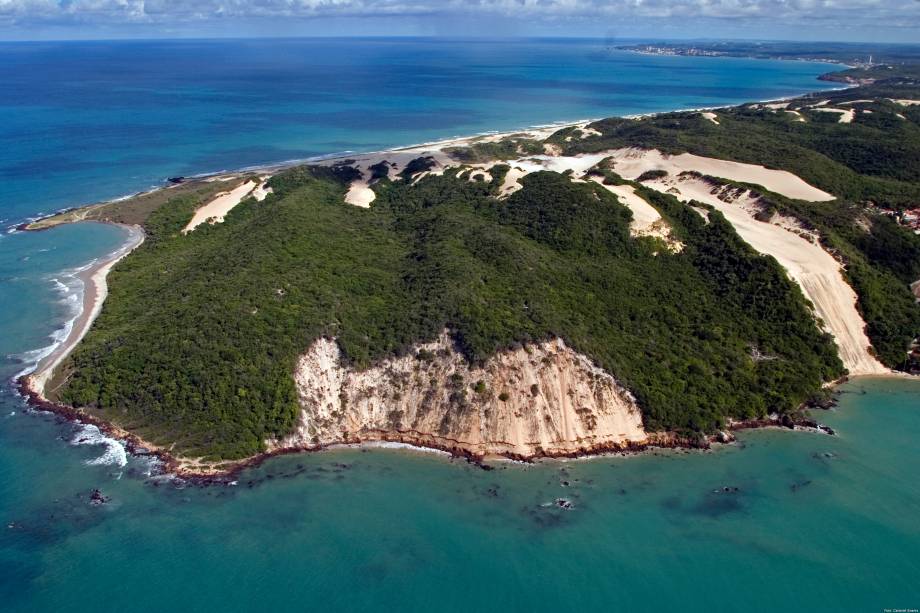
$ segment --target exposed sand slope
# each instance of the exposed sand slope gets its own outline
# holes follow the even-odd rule
[[[718,196],[737,191],[732,188],[718,188],[703,180],[686,176],[681,178],[670,177],[645,184],[660,191],[674,193],[674,189],[679,191],[678,197],[686,201],[695,200],[712,205],[724,215],[743,239],[759,252],[773,256],[787,271],[791,278],[799,284],[805,296],[813,303],[817,316],[823,321],[825,329],[833,335],[842,361],[851,375],[888,374],[888,370],[869,353],[870,342],[865,332],[865,324],[856,308],[857,296],[842,275],[841,265],[792,219],[775,218],[771,223],[757,221],[753,216],[758,210],[756,200],[747,192],[740,196],[733,195],[728,203]]]
[[[608,152],[603,156],[612,156],[615,161],[614,171],[624,177],[635,177],[648,170],[662,169],[674,176],[686,171],[695,171],[703,174],[736,181],[760,185],[771,191],[791,198],[812,201],[833,201],[834,196],[810,185],[792,173],[782,170],[768,169],[762,166],[703,157],[687,153],[669,156],[656,150],[646,150],[629,148]]]
[[[903,106],[909,106],[920,105],[920,100],[902,99],[889,99],[890,101]]]
[[[218,223],[222,222],[227,214],[258,186],[255,181],[249,180],[230,191],[219,195],[203,206],[196,210],[192,218],[183,230],[183,234],[193,231],[196,227],[205,222]]]
[[[369,208],[371,204],[376,197],[376,193],[369,187],[368,176],[367,171],[358,167],[358,170],[362,173],[361,178],[352,182],[345,196],[345,203],[364,208]]]
[[[668,244],[670,250],[677,252],[681,251],[684,245],[672,237],[670,225],[664,220],[659,212],[643,198],[636,194],[634,188],[628,185],[605,185],[600,177],[592,177],[593,180],[618,197],[619,201],[630,209],[633,215],[633,219],[630,225],[630,234],[637,237],[646,236],[661,238]]]
[[[144,239],[144,232],[137,226],[128,226],[129,236],[125,243],[117,251],[101,259],[85,270],[81,277],[84,284],[82,310],[74,321],[69,334],[59,346],[39,363],[32,375],[32,388],[40,394],[45,394],[45,387],[54,371],[85,335],[100,312],[107,293],[106,276],[114,265],[141,244]]]
[[[519,180],[527,175],[527,171],[517,166],[514,166],[509,169],[504,178],[500,191],[499,198],[505,198],[523,187]]]
[[[791,114],[795,117],[795,121],[800,122],[806,122],[806,119],[798,111],[794,110],[788,110],[784,112]]]
[[[329,339],[318,339],[299,360],[294,376],[303,410],[295,432],[281,441],[270,442],[270,448],[307,448],[336,443],[386,440],[440,448],[459,448],[478,456],[556,455],[593,450],[647,440],[635,399],[610,376],[558,339],[495,355],[481,367],[472,367],[456,349],[445,330],[436,341],[416,348],[427,352],[421,359],[412,352],[406,357],[389,359],[369,369],[358,371],[341,366],[338,345]],[[485,391],[477,392],[474,386],[481,380]]]
[[[852,109],[821,108],[815,108],[811,110],[820,112],[824,112],[839,113],[838,123],[851,123],[853,120],[856,112]]]
[[[718,117],[715,113],[711,112],[702,112],[701,115],[706,119],[717,125],[719,125]]]
[[[260,184],[252,190],[251,195],[256,201],[260,202],[264,200],[269,194],[273,193],[273,189],[267,186],[265,182],[269,177],[263,177]]]

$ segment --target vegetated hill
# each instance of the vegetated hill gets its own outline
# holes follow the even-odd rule
[[[266,440],[289,433],[300,410],[292,376],[298,358],[318,337],[336,338],[347,364],[362,368],[436,338],[447,327],[466,358],[479,364],[500,350],[556,336],[596,362],[636,396],[647,430],[674,430],[686,434],[714,431],[728,419],[794,411],[801,403],[822,394],[821,384],[844,373],[833,342],[816,324],[808,304],[774,259],[755,253],[716,210],[700,213],[669,195],[632,185],[661,213],[684,248],[675,254],[656,238],[629,236],[630,211],[607,189],[552,172],[535,172],[522,179],[523,187],[508,198],[498,198],[508,165],[493,166],[489,181],[471,181],[449,168],[442,176],[378,178],[373,206],[363,210],[342,203],[354,170],[343,164],[332,167],[298,167],[271,178],[273,193],[260,202],[250,199],[233,209],[223,223],[180,234],[202,197],[193,193],[173,199],[152,211],[143,223],[149,239],[111,273],[109,298],[94,327],[64,365],[60,400],[86,408],[180,454],[232,460],[262,451]],[[918,108],[880,100],[868,103],[849,125],[815,118],[799,123],[791,113],[751,105],[718,111],[718,124],[694,113],[674,113],[642,120],[609,119],[591,124],[598,133],[567,140],[565,129],[549,140],[568,154],[636,146],[740,160],[789,170],[841,199],[823,203],[800,202],[761,190],[765,208],[794,216],[818,232],[827,247],[844,259],[873,343],[886,365],[907,367],[907,346],[920,332],[920,312],[906,285],[920,277],[918,237],[893,221],[892,214],[916,205],[920,191]],[[830,94],[833,104],[872,96],[862,90]],[[920,96],[891,84],[902,99]],[[816,99],[795,101],[805,114]]]
[[[920,86],[894,79],[871,86],[795,99],[787,109],[773,109],[755,104],[718,110],[718,125],[696,113],[672,113],[638,121],[615,118],[600,121],[589,126],[602,135],[567,141],[565,130],[550,138],[568,155],[628,147],[656,148],[675,154],[684,152],[763,165],[792,172],[813,185],[839,197],[835,201],[819,203],[790,200],[774,193],[765,197],[771,209],[796,217],[819,232],[822,242],[846,263],[846,276],[859,296],[858,306],[867,323],[869,336],[881,360],[891,368],[912,368],[906,351],[912,340],[920,335],[920,311],[908,286],[920,278],[920,237],[893,220],[903,212],[920,208],[920,105],[900,104],[893,100],[920,100]],[[856,108],[852,123],[840,123],[838,114],[809,110],[827,99],[823,107]],[[788,109],[811,114],[802,122]]]
[[[669,196],[651,195],[687,246],[679,255],[665,251],[654,239],[629,237],[630,211],[599,185],[574,183],[566,176],[545,172],[528,175],[521,190],[505,201],[494,198],[503,177],[488,183],[455,178],[452,172],[415,183],[382,181],[374,206],[366,211],[343,205],[344,183],[323,168],[291,170],[271,180],[275,194],[233,209],[224,223],[180,234],[196,203],[193,199],[174,200],[154,213],[145,224],[150,239],[112,272],[110,296],[96,325],[65,365],[70,377],[60,396],[65,401],[92,409],[155,442],[176,444],[177,451],[231,459],[260,451],[266,438],[288,432],[299,410],[291,377],[296,358],[320,335],[336,337],[347,359],[358,366],[406,351],[416,342],[435,339],[444,326],[452,330],[460,348],[473,362],[528,340],[559,336],[613,374],[638,397],[647,428],[710,432],[728,417],[745,418],[792,410],[842,371],[832,341],[815,326],[802,295],[773,260],[754,253],[716,212],[708,220]]]

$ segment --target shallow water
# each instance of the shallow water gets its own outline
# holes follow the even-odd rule
[[[0,595],[8,611],[117,609],[240,611],[319,607],[337,610],[567,610],[578,609],[721,611],[858,611],[917,606],[920,536],[915,512],[920,509],[919,382],[869,379],[846,385],[838,409],[817,416],[838,430],[838,436],[774,430],[743,433],[740,444],[709,452],[674,452],[531,465],[497,464],[492,472],[436,455],[389,450],[349,450],[276,458],[241,475],[236,486],[186,487],[143,479],[147,464],[132,457],[127,467],[83,465],[103,453],[104,447],[69,447],[55,438],[72,439],[74,428],[47,416],[6,416],[0,428],[0,517],[6,527],[0,538]],[[87,495],[96,486],[112,499],[106,506],[90,506]],[[572,502],[570,511],[555,506],[560,497]]]
[[[350,450],[277,458],[242,474],[236,486],[197,488],[149,477],[150,464],[50,415],[29,413],[9,385],[0,386],[0,610],[11,611],[128,609],[132,611],[313,609],[464,610],[676,609],[690,611],[861,611],[920,606],[920,528],[915,520],[920,504],[920,382],[866,379],[846,386],[838,410],[817,415],[840,432],[836,437],[780,431],[744,432],[740,444],[709,453],[676,452],[531,465],[497,464],[491,472],[437,455],[388,450]],[[141,189],[168,177],[343,151],[373,149],[475,132],[580,118],[722,104],[789,95],[826,86],[813,79],[826,65],[703,58],[656,58],[611,52],[598,43],[522,42],[516,44],[414,41],[228,41],[0,45],[0,171],[0,218],[5,226],[45,211]],[[119,247],[125,231],[101,224],[79,224],[43,232],[0,235],[0,379],[9,382],[61,334],[80,297],[74,270]],[[112,499],[102,507],[89,504],[94,487]]]

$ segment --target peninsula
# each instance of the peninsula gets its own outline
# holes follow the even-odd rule
[[[536,458],[639,449],[652,445],[702,445],[746,424],[805,423],[800,408],[828,400],[828,384],[847,376],[918,372],[920,309],[911,288],[920,278],[920,82],[902,68],[885,77],[871,66],[862,87],[775,102],[629,118],[612,118],[551,129],[457,140],[289,167],[173,181],[170,186],[128,199],[69,211],[32,223],[31,230],[89,219],[132,227],[129,246],[89,272],[84,315],[65,344],[22,381],[35,403],[96,423],[170,460],[174,471],[216,475],[265,454],[324,448],[334,444],[385,441],[431,447],[474,458]]]

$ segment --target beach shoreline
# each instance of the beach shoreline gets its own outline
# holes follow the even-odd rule
[[[124,243],[115,251],[94,261],[77,274],[83,285],[80,311],[72,321],[70,332],[50,353],[39,360],[32,372],[26,374],[34,379],[32,385],[44,398],[46,386],[54,370],[58,367],[85,335],[100,312],[108,292],[106,279],[109,271],[122,259],[130,253],[143,242],[145,236],[143,230],[138,226],[129,226],[121,224],[111,224],[128,229],[128,235]]]
[[[561,121],[548,124],[537,124],[515,129],[480,132],[469,136],[457,136],[369,151],[343,151],[304,158],[299,158],[241,167],[236,169],[201,172],[181,178],[186,182],[197,181],[222,181],[250,174],[256,175],[277,173],[304,165],[327,165],[349,160],[361,160],[374,159],[387,154],[425,153],[431,151],[464,146],[514,137],[529,138],[547,138],[557,131],[570,128],[582,128],[595,122],[612,117],[627,119],[640,119],[675,113],[691,113],[713,111],[741,106],[789,101],[819,95],[823,93],[859,88],[860,84],[847,85],[801,94],[726,105],[681,108],[644,113]],[[167,182],[156,186],[104,200],[65,208],[11,225],[8,231],[39,231],[49,229],[55,225],[38,225],[45,221],[58,216],[82,211],[177,187],[183,183]]]

